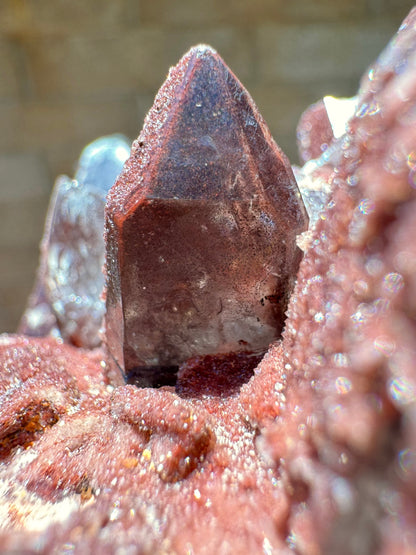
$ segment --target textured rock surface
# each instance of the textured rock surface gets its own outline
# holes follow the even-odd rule
[[[302,168],[294,166],[293,170],[309,217],[309,228],[311,229],[320,218],[322,212],[328,201],[334,181],[337,177],[338,168],[342,162],[344,146],[344,140],[349,121],[355,113],[358,101],[356,97],[339,99],[327,95],[324,99],[312,105],[302,115],[297,130],[300,158],[306,162]],[[304,235],[303,243],[307,243],[305,235],[310,237],[310,233]]]
[[[307,228],[307,216],[288,161],[275,143],[249,95],[217,54],[210,47],[200,46],[192,49],[172,70],[157,96],[125,169],[109,194],[107,206],[107,299],[106,332],[109,351],[128,378],[142,385],[154,385],[161,382],[156,369],[174,368],[192,356],[241,351],[265,351],[281,330],[288,299],[301,256],[295,241],[297,235]]]
[[[326,553],[401,553],[415,546],[415,498],[410,483],[414,478],[415,388],[415,316],[413,293],[416,278],[413,239],[415,196],[413,160],[416,144],[414,112],[416,104],[416,11],[412,11],[395,38],[362,80],[356,116],[350,121],[348,132],[341,142],[342,158],[331,174],[333,191],[328,206],[317,224],[298,276],[298,283],[291,300],[284,340],[284,364],[288,378],[285,404],[279,420],[267,430],[265,445],[295,490],[303,491],[302,503],[292,505],[288,521],[294,547],[302,553],[316,553],[323,537]]]
[[[297,136],[299,148],[299,156],[301,161],[305,163],[309,160],[319,158],[334,138],[333,132],[324,102],[321,100],[307,109],[301,116],[297,129]]]
[[[68,550],[78,553],[214,553],[381,554],[412,553],[416,544],[416,424],[415,319],[416,261],[415,231],[416,187],[415,182],[416,10],[411,13],[395,39],[363,79],[359,95],[359,107],[341,144],[330,201],[313,229],[310,247],[301,263],[297,285],[292,295],[283,340],[271,348],[246,384],[243,370],[235,373],[238,389],[224,379],[221,394],[198,377],[206,371],[207,359],[191,361],[180,370],[177,388],[153,390],[124,386],[114,389],[106,383],[105,369],[98,352],[87,353],[54,341],[3,336],[0,352],[0,407],[9,402],[7,413],[0,412],[0,437],[9,450],[3,453],[0,476],[3,493],[0,545],[4,551],[58,553]],[[221,381],[221,364],[216,363],[217,380]],[[47,399],[49,405],[42,409],[39,398]]]

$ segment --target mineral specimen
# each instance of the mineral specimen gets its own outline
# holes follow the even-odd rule
[[[181,366],[176,387],[138,388],[124,384],[116,389],[108,383],[105,349],[83,350],[55,340],[6,335],[0,338],[0,545],[1,553],[50,554],[182,553],[335,555],[411,555],[416,545],[416,241],[416,9],[412,11],[384,53],[363,78],[356,110],[339,142],[333,141],[338,156],[328,162],[330,185],[328,202],[312,229],[310,245],[300,265],[297,284],[291,296],[282,341],[274,342],[251,376],[245,353],[194,357]]]
[[[66,341],[81,347],[94,347],[100,344],[99,330],[104,316],[105,304],[101,296],[104,284],[102,269],[104,262],[104,242],[103,237],[105,196],[119,174],[130,151],[129,145],[121,135],[115,135],[98,139],[86,147],[81,155],[74,181],[63,175],[57,179],[48,211],[47,221],[41,247],[41,258],[37,281],[28,308],[23,316],[19,331],[30,335],[39,336],[49,335],[61,336]]]
[[[309,218],[310,228],[317,222],[328,200],[332,185],[337,176],[337,168],[341,162],[348,123],[354,114],[357,104],[357,97],[339,99],[329,96],[309,107],[302,115],[297,128],[298,145],[300,157],[305,163],[302,168],[292,166]]]
[[[353,117],[357,105],[357,101],[356,97],[348,98],[335,98],[327,95],[324,99],[309,107],[302,115],[297,127],[297,135],[300,159],[306,162],[312,159],[318,159],[334,141],[344,135],[347,129],[347,122]]]
[[[334,138],[333,132],[325,105],[323,101],[320,101],[311,106],[302,114],[297,127],[297,138],[298,142],[300,159],[305,163],[310,160],[319,158],[326,149],[332,142]]]
[[[263,120],[249,95],[217,54],[209,47],[199,46],[190,50],[172,71],[158,94],[140,135],[133,145],[132,153],[118,181],[110,191],[106,208],[107,228],[107,296],[106,335],[109,351],[128,379],[143,386],[165,383],[180,364],[192,356],[243,351],[264,352],[281,331],[286,307],[301,256],[294,240],[307,227],[307,216],[288,161],[274,142]]]

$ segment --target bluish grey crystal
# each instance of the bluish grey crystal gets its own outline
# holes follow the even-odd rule
[[[44,326],[36,326],[37,319],[31,316],[36,312],[40,300],[47,303],[56,319],[57,329],[62,338],[78,346],[91,348],[99,345],[100,341],[99,333],[105,309],[105,304],[101,296],[104,285],[103,266],[105,249],[103,236],[104,226],[104,211],[106,194],[118,176],[130,152],[130,147],[126,139],[120,134],[97,139],[86,147],[81,154],[74,181],[66,176],[61,176],[56,180],[48,212],[47,221],[41,248],[41,259],[36,292],[22,320],[21,330],[32,335],[40,335],[44,333]]]
[[[75,180],[91,189],[96,189],[101,192],[105,196],[117,178],[122,168],[125,161],[130,153],[130,146],[125,137],[121,135],[112,135],[99,138],[94,141],[85,147],[80,156],[77,169],[75,176]]]

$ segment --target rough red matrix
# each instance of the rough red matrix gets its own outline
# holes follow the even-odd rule
[[[416,182],[416,11],[412,11],[389,47],[362,80],[357,111],[340,143],[339,163],[326,169],[333,189],[326,209],[312,231],[310,246],[300,266],[297,285],[291,297],[283,339],[270,349],[246,384],[243,367],[232,359],[234,381],[221,376],[221,367],[229,377],[225,358],[215,361],[215,380],[207,385],[205,377],[208,358],[190,360],[180,369],[177,388],[158,389],[108,386],[103,352],[87,352],[51,341],[3,335],[0,353],[0,432],[3,462],[0,466],[2,550],[29,553],[202,553],[392,554],[413,553],[416,542],[416,303],[416,245],[415,238]],[[220,393],[214,384],[223,382]]]
[[[281,331],[289,294],[292,289],[301,255],[295,237],[307,228],[307,216],[288,160],[274,142],[263,120],[249,95],[218,55],[210,47],[200,46],[191,50],[171,72],[158,94],[122,175],[110,192],[107,205],[107,269],[108,273],[106,329],[108,349],[124,373],[141,385],[155,385],[161,381],[157,371],[164,373],[194,356],[243,351],[264,352]]]
[[[300,159],[304,162],[314,159],[319,158],[327,147],[333,141],[334,137],[333,133],[324,102],[321,100],[308,108],[302,115],[297,127],[297,135]]]

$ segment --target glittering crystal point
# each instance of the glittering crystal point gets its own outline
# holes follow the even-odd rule
[[[101,192],[104,198],[119,175],[124,164],[130,153],[130,145],[125,137],[119,134],[115,134],[110,136],[105,136],[97,139],[84,148],[79,159],[75,179],[84,186]]]
[[[294,239],[307,227],[307,216],[288,160],[273,140],[267,127],[248,93],[214,50],[206,46],[198,46],[191,49],[170,72],[158,94],[122,173],[109,193],[106,209],[107,285],[106,340],[110,352],[127,379],[144,386],[162,384],[179,364],[193,356],[245,351],[262,352],[280,333],[284,320],[284,313],[301,257]]]
[[[86,147],[81,155],[75,181],[63,175],[56,180],[48,212],[47,221],[41,247],[41,258],[37,282],[18,331],[37,336],[46,334],[59,335],[66,341],[82,347],[96,347],[100,342],[99,331],[105,310],[105,304],[101,296],[104,284],[104,279],[102,270],[104,262],[104,242],[103,238],[105,195],[119,174],[130,151],[129,145],[121,135],[99,138]]]
[[[298,144],[300,157],[306,164],[301,168],[295,166],[292,168],[308,214],[310,230],[320,218],[322,212],[326,205],[334,183],[337,179],[338,167],[342,159],[348,141],[346,133],[348,129],[348,125],[356,110],[358,97],[344,98],[337,98],[328,95],[320,101],[312,105],[302,114],[297,129]]]

